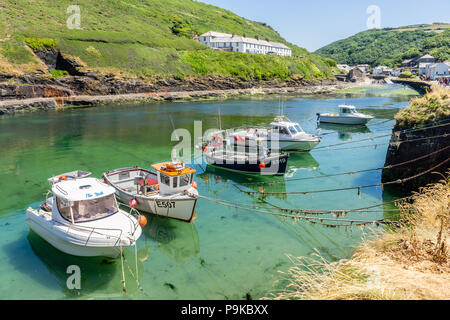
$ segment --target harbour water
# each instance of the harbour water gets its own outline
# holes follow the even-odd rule
[[[151,216],[137,247],[139,289],[136,280],[134,249],[125,251],[126,296],[122,291],[122,272],[120,260],[72,257],[56,250],[29,229],[25,221],[25,208],[38,206],[49,189],[47,178],[61,173],[78,169],[89,171],[98,177],[107,170],[136,165],[148,168],[153,163],[170,159],[171,149],[177,143],[171,141],[172,119],[176,128],[184,128],[193,133],[194,121],[202,121],[204,130],[218,127],[218,110],[222,128],[269,125],[278,112],[279,97],[245,98],[224,101],[101,107],[19,115],[0,119],[0,299],[245,299],[247,293],[258,299],[283,285],[279,272],[292,266],[286,255],[307,256],[317,251],[329,260],[349,258],[366,233],[357,228],[332,228],[226,207],[200,199],[196,209],[198,217],[193,225]],[[404,87],[390,86],[352,95],[284,97],[284,113],[291,119],[300,123],[307,132],[317,133],[316,113],[335,111],[338,104],[353,104],[361,111],[377,117],[366,127],[348,128],[340,126],[321,126],[321,133],[326,134],[319,147],[389,134],[394,124],[393,117],[398,110],[407,106],[411,96],[402,93]],[[384,163],[389,137],[347,145],[351,147],[385,143],[375,148],[319,149],[308,154],[295,154],[289,159],[287,179],[316,176],[381,167]],[[330,210],[360,208],[394,200],[394,196],[379,188],[363,189],[359,196],[356,190],[308,195],[269,196],[267,200],[281,207]],[[234,185],[255,182],[254,178],[211,170],[199,166],[196,180],[201,195],[248,204],[258,204],[257,200],[237,190]],[[330,178],[287,182],[265,187],[265,191],[302,191],[338,188],[380,183],[381,171]],[[67,289],[67,268],[75,264],[81,269],[81,290]],[[352,214],[350,218],[365,220],[379,219],[388,216],[387,212]]]

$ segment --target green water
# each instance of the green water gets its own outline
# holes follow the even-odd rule
[[[171,116],[176,128],[185,128],[192,132],[195,120],[203,121],[203,129],[217,127],[220,107],[222,127],[268,125],[278,111],[278,97],[201,103],[186,103],[104,107],[20,115],[0,119],[0,262],[0,299],[63,299],[70,298],[93,299],[244,299],[247,292],[258,299],[283,284],[274,282],[280,278],[279,270],[286,270],[291,265],[286,255],[307,256],[317,250],[328,260],[350,257],[364,234],[358,229],[333,229],[225,207],[200,199],[196,210],[199,217],[193,225],[149,216],[149,222],[138,242],[138,263],[140,291],[133,277],[135,270],[135,257],[133,248],[125,249],[127,295],[122,294],[122,274],[120,261],[73,257],[57,251],[29,229],[25,221],[25,211],[28,206],[37,206],[49,188],[47,177],[76,169],[87,170],[98,176],[110,169],[136,165],[147,167],[152,163],[169,159],[171,149],[176,143],[169,141],[172,130]],[[375,122],[391,119],[398,110],[408,105],[407,96],[374,96],[373,91],[370,96],[287,97],[285,105],[285,114],[302,125],[307,132],[317,132],[316,113],[334,111],[338,104],[354,104],[361,110],[376,116]],[[334,151],[319,151],[292,156],[289,161],[288,178],[307,177],[383,166],[388,145],[382,147]],[[355,191],[309,195],[268,197],[267,201],[286,207],[312,209],[338,209],[359,208],[392,200],[392,195],[375,188],[364,190],[359,198]],[[239,192],[233,185],[255,180],[247,177],[212,170],[204,172],[201,166],[196,179],[201,195],[246,203],[258,203],[252,197]],[[266,191],[303,191],[380,183],[380,171],[357,175],[284,183],[271,187],[266,187]],[[393,128],[394,120],[382,124],[359,128],[330,127],[320,129],[326,134],[321,146],[386,134]],[[78,265],[81,269],[81,290],[69,290],[66,286],[68,265]],[[349,218],[366,219],[383,218],[384,213],[354,214]],[[390,138],[382,138],[375,143],[387,142]]]

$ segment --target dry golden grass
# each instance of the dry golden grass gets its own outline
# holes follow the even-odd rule
[[[404,217],[404,223],[399,229],[389,229],[382,235],[378,234],[372,239],[365,241],[350,260],[343,260],[333,263],[327,262],[317,254],[314,258],[296,258],[289,256],[294,265],[283,275],[288,284],[282,291],[271,295],[266,299],[285,300],[291,299],[314,300],[388,300],[392,299],[409,300],[450,300],[450,254],[448,240],[450,224],[450,183],[447,179],[441,183],[425,188],[415,196],[412,204],[404,203],[399,206],[406,212],[411,208],[418,212]]]

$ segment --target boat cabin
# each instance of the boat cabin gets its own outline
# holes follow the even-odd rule
[[[183,192],[192,186],[194,173],[197,171],[193,169],[186,166],[182,162],[166,162],[153,165],[152,166],[157,172],[157,177],[159,184],[159,189],[161,194],[175,194]]]
[[[271,123],[271,132],[278,132],[280,136],[294,137],[295,136],[301,133],[305,133],[303,129],[298,123],[290,121],[287,117],[283,116],[282,116],[275,118],[275,121]]]
[[[79,223],[89,222],[105,218],[113,215],[118,212],[119,208],[115,196],[115,189],[101,182],[100,180],[92,178],[82,178],[84,179],[65,180],[53,184],[52,189],[53,194],[52,219],[64,223],[70,222],[74,224]]]
[[[342,114],[348,115],[357,113],[357,111],[355,107],[354,106],[342,105],[340,106],[339,107],[339,112]]]

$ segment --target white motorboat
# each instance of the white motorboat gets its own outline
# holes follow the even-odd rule
[[[182,162],[164,162],[152,166],[156,173],[148,170],[137,167],[117,169],[104,173],[103,177],[106,183],[110,184],[116,191],[116,195],[120,201],[133,207],[141,211],[186,222],[192,222],[195,217],[195,209],[198,198],[197,186],[193,179],[196,170],[186,167]]]
[[[375,118],[374,117],[361,113],[357,111],[355,106],[345,105],[339,105],[339,113],[331,113],[317,114],[319,123],[324,123],[345,124],[350,125],[364,125],[372,119]]]
[[[238,131],[229,134],[230,138],[235,140],[237,144],[245,144],[247,140],[253,140],[258,141],[259,144],[265,142],[269,149],[294,152],[308,152],[315,148],[321,141],[320,137],[316,135],[306,133],[300,125],[299,123],[291,121],[290,119],[285,116],[277,116],[271,124],[271,128],[269,130],[265,129],[250,129]]]
[[[142,231],[140,224],[140,219],[120,209],[115,197],[115,189],[105,184],[100,180],[90,177],[90,173],[81,171],[75,171],[50,178],[53,196],[46,199],[38,209],[27,208],[26,220],[30,228],[54,247],[65,253],[76,256],[91,257],[95,256],[117,258],[121,252],[121,247],[134,246]]]

